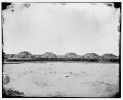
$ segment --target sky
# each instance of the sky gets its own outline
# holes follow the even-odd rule
[[[2,11],[2,15],[4,19],[3,28],[3,51],[8,54],[15,54],[19,53],[23,51],[27,51],[33,54],[42,54],[46,52],[52,52],[56,54],[62,55],[69,52],[73,52],[77,54],[82,55],[88,53],[95,53],[99,55],[103,55],[105,53],[112,53],[116,55],[119,55],[119,33],[117,28],[119,25],[119,20],[120,10],[116,9],[112,6],[107,6],[106,4],[100,3],[96,4],[86,3],[67,3],[66,5],[62,5],[59,3],[32,3],[28,4],[22,3],[14,3],[7,9]]]

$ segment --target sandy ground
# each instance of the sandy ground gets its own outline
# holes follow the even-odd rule
[[[24,93],[25,96],[34,97],[110,97],[114,96],[118,91],[119,93],[119,84],[118,86],[119,78],[119,64],[114,64],[94,63],[72,63],[54,62],[50,62],[46,63],[31,63],[11,64],[5,64],[2,71],[10,76],[10,81],[6,86],[7,89],[10,88]]]

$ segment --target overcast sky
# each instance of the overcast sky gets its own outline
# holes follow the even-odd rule
[[[30,5],[26,4],[18,3],[14,5],[12,6],[14,7],[6,9],[2,12],[5,19],[5,23],[3,25],[3,33],[4,47],[4,51],[5,53],[14,54],[18,53],[22,51],[27,51],[33,54],[42,54],[46,52],[52,52],[56,54],[64,54],[70,52],[74,52],[78,54],[82,55],[86,53],[96,53],[100,55],[104,54],[105,53],[112,53],[118,55],[119,53],[118,47],[119,41],[119,33],[117,29],[117,27],[119,24],[119,10],[101,3],[102,4],[84,4],[86,3],[80,4],[68,4],[64,5],[58,4],[51,4],[31,3]]]

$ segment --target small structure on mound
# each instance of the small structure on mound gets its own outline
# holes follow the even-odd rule
[[[106,61],[115,62],[119,62],[119,56],[117,56],[113,54],[103,54],[101,57],[101,61]]]
[[[50,52],[46,52],[42,55],[40,56],[43,58],[57,58],[57,57],[54,53]]]
[[[22,51],[24,52],[21,52],[14,56],[14,58],[31,58],[32,54],[26,51]]]
[[[94,53],[88,53],[82,56],[83,61],[84,60],[91,61],[98,61],[100,57],[100,56]]]
[[[66,58],[78,58],[78,55],[76,53],[72,52],[68,53],[67,53],[63,56]]]
[[[103,59],[119,59],[119,57],[113,54],[104,54],[100,57]]]

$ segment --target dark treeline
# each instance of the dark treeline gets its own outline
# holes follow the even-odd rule
[[[4,58],[3,63],[4,61],[9,62],[18,62],[33,61],[77,61],[92,62],[110,62],[119,63],[119,57],[113,54],[105,54],[101,56],[98,55],[94,53],[88,53],[82,56],[83,55],[78,55],[72,52],[68,53],[67,53],[64,55],[57,55],[51,52],[47,52],[41,55],[35,55],[30,53],[26,51],[22,51],[24,52],[21,52],[17,54],[7,54],[3,53],[3,60]]]
[[[6,59],[6,61],[10,62],[14,62],[19,61],[17,62],[22,62],[29,61],[27,62],[34,61],[78,61],[91,62],[111,62],[118,63],[119,61],[119,59],[88,59],[74,58],[43,58],[33,59],[29,58],[27,59]]]

